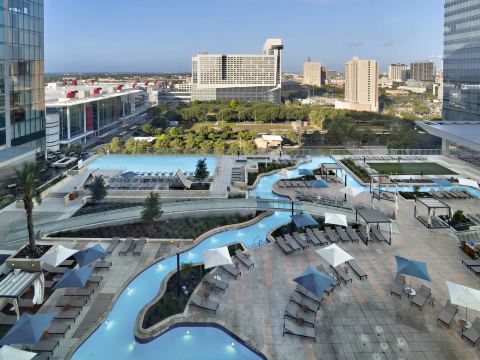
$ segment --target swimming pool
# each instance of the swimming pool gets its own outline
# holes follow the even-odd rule
[[[168,273],[176,269],[176,256],[171,256],[152,265],[135,277],[121,293],[108,316],[102,323],[80,346],[71,357],[76,360],[117,359],[158,359],[161,353],[163,358],[171,360],[180,359],[206,359],[213,360],[236,359],[262,359],[256,353],[245,347],[231,346],[231,342],[237,342],[234,338],[225,333],[218,336],[206,336],[220,330],[207,327],[196,329],[190,333],[190,337],[185,338],[186,330],[174,330],[167,332],[147,343],[136,343],[134,336],[134,328],[137,315],[143,307],[147,303],[157,295],[161,283]],[[196,246],[181,254],[180,261],[185,263],[202,261],[203,251],[207,249],[219,247],[240,241],[248,248],[254,247],[265,243],[267,233],[274,228],[290,221],[289,212],[276,212],[251,225],[234,230],[230,230],[215,234],[205,239]]]
[[[176,156],[166,155],[105,155],[98,158],[91,163],[87,165],[88,169],[93,170],[97,169],[104,170],[116,170],[153,173],[166,172],[175,172],[180,169],[183,172],[194,172],[199,159],[206,158],[207,168],[211,176],[215,170],[218,158],[214,156],[196,156],[180,155]]]

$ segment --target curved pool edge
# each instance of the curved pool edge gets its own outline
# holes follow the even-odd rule
[[[250,191],[255,189],[262,178],[265,177],[273,175],[283,170],[294,170],[296,169],[303,164],[308,163],[312,161],[312,160],[311,156],[310,159],[300,161],[294,165],[292,166],[280,169],[273,170],[269,172],[257,175],[255,182],[251,185],[247,186],[247,191]]]
[[[213,327],[218,329],[222,331],[228,335],[233,339],[247,348],[262,359],[267,360],[271,359],[265,354],[265,352],[259,349],[253,341],[247,338],[236,333],[229,325],[222,321],[213,322],[191,321],[180,321],[173,324],[166,329],[160,333],[156,335],[145,340],[141,339],[137,339],[139,343],[144,344],[150,342],[163,335],[170,331],[180,327]]]
[[[153,260],[147,263],[144,267],[133,274],[127,279],[112,299],[104,313],[91,328],[88,332],[83,335],[68,352],[65,357],[66,360],[71,359],[72,357],[81,345],[102,325],[110,313],[113,307],[122,293],[134,279],[155,264],[172,256],[170,255],[166,255],[164,256]],[[193,248],[207,238],[212,235],[230,230],[240,229],[254,224],[269,216],[271,216],[275,213],[272,211],[266,211],[252,219],[242,223],[232,224],[227,225],[212,229],[200,235],[191,243],[179,253],[183,253]],[[134,336],[137,337],[138,321],[138,313],[137,315],[134,328]],[[165,279],[160,283],[160,289],[166,284]],[[145,307],[143,307],[141,311],[143,311]]]

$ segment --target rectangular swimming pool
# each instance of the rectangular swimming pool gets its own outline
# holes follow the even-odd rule
[[[86,166],[91,170],[115,170],[140,172],[175,172],[180,169],[183,172],[194,172],[198,160],[205,158],[210,175],[213,175],[218,158],[215,156],[199,156],[177,155],[103,155]]]

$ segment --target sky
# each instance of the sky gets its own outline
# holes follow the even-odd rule
[[[191,57],[201,51],[212,53],[260,53],[266,37],[282,38],[284,42],[283,71],[302,71],[303,62],[309,57],[330,69],[342,71],[344,63],[354,55],[367,59],[374,59],[380,62],[381,71],[385,71],[390,63],[409,63],[414,60],[437,59],[429,57],[442,55],[443,17],[443,0],[80,0],[45,0],[45,72],[191,72]]]

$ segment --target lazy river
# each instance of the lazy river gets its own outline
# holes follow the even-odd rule
[[[158,359],[159,355],[163,358],[171,360],[180,359],[202,359],[215,360],[238,359],[262,359],[262,357],[244,344],[217,327],[208,326],[202,327],[178,326],[145,343],[136,343],[134,336],[134,328],[137,315],[146,303],[157,295],[160,284],[169,272],[176,268],[176,258],[174,254],[150,266],[135,277],[121,293],[108,316],[96,330],[82,343],[72,356],[74,360],[121,359]],[[266,234],[274,228],[290,221],[289,212],[276,212],[254,224],[241,228],[218,233],[205,239],[189,250],[181,254],[181,262],[195,262],[202,261],[202,254],[205,249],[220,247],[239,241],[249,248],[261,245],[266,242]],[[273,183],[284,177],[293,178],[298,176],[298,169],[313,169],[323,162],[335,162],[331,157],[312,157],[312,161],[301,165],[297,169],[262,177],[250,195],[261,198],[272,199],[281,198],[271,192]],[[347,173],[347,182],[349,186],[360,188],[365,191],[369,191]],[[479,197],[480,192],[468,187],[454,186],[450,188],[467,189]],[[421,191],[438,189],[439,185],[420,187]],[[399,191],[414,191],[412,186],[401,186]]]

